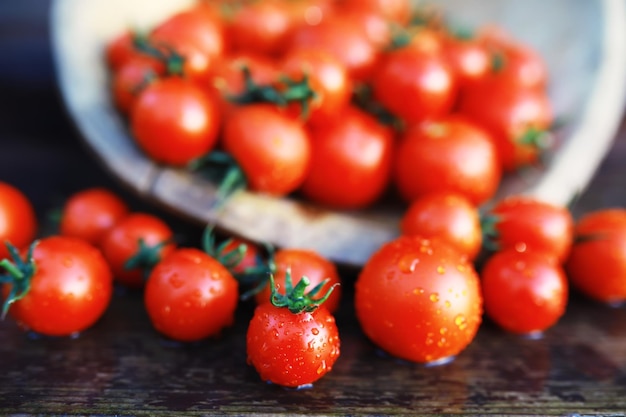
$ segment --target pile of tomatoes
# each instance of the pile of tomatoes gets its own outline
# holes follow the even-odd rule
[[[109,43],[106,51],[115,103],[126,116],[138,146],[157,162],[186,168],[227,162],[249,189],[279,197],[296,192],[317,203],[337,209],[366,208],[392,186],[408,205],[399,225],[403,236],[386,243],[364,264],[354,284],[354,312],[365,336],[390,355],[418,363],[442,363],[456,356],[473,341],[484,315],[508,332],[530,335],[547,331],[565,313],[570,284],[597,301],[614,304],[626,301],[626,209],[611,209],[592,212],[575,222],[569,210],[526,196],[510,196],[479,212],[478,207],[493,196],[503,174],[538,162],[548,141],[553,118],[546,93],[547,73],[541,58],[531,49],[492,27],[471,34],[455,28],[434,10],[413,11],[408,0],[310,0],[224,1],[203,1],[164,20],[147,33],[124,33]],[[35,212],[26,195],[8,183],[0,183],[0,268],[4,317],[8,314],[26,329],[53,336],[68,336],[91,327],[109,306],[115,284],[143,291],[145,309],[155,330],[170,339],[188,342],[216,336],[233,323],[235,311],[241,299],[253,299],[257,305],[246,334],[248,361],[265,381],[288,387],[308,386],[330,371],[340,355],[340,334],[333,316],[340,304],[342,283],[334,263],[313,251],[294,248],[270,248],[231,238],[218,243],[208,227],[199,247],[179,247],[170,226],[153,214],[131,211],[124,201],[107,189],[87,189],[70,196],[63,207],[57,234],[39,239]],[[602,264],[602,276],[594,272]]]
[[[554,118],[546,91],[547,69],[540,55],[498,27],[484,27],[472,32],[448,22],[440,12],[429,8],[413,10],[409,0],[380,1],[376,0],[224,0],[199,2],[159,22],[145,32],[122,32],[108,42],[106,52],[114,103],[127,118],[132,137],[149,158],[166,165],[209,170],[226,155],[241,181],[250,190],[275,196],[296,195],[332,209],[360,209],[375,203],[391,188],[408,202],[428,192],[443,190],[459,192],[477,206],[493,196],[504,173],[539,162],[543,151],[549,146]]]

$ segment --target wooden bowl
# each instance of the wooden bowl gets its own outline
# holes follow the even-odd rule
[[[287,198],[278,199],[249,192],[237,193],[219,212],[212,209],[216,190],[213,184],[184,170],[158,165],[147,158],[135,145],[122,118],[114,108],[109,92],[107,70],[103,58],[103,48],[108,41],[129,27],[146,28],[175,11],[190,5],[192,0],[54,0],[51,16],[52,41],[59,85],[66,107],[86,142],[113,175],[137,192],[203,224],[212,223],[224,231],[255,241],[265,241],[280,247],[298,247],[312,249],[340,264],[359,266],[383,243],[398,235],[398,225],[403,206],[380,206],[357,212],[331,211],[306,202]],[[549,92],[556,114],[565,118],[567,125],[559,132],[556,151],[544,168],[533,170],[526,175],[505,178],[495,199],[514,193],[527,193],[557,204],[564,204],[584,189],[609,148],[621,117],[626,89],[626,8],[623,0],[553,0],[548,2],[541,0],[492,0],[441,0],[435,3],[455,20],[474,27],[493,22],[507,29],[513,36],[537,49],[547,62],[551,76]]]

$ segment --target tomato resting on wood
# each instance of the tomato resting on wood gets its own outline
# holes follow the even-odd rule
[[[358,320],[365,335],[375,344],[391,355],[410,361],[425,363],[444,361],[460,353],[474,338],[481,322],[482,312],[482,298],[478,276],[466,257],[441,240],[409,236],[403,236],[383,245],[366,263],[356,281],[354,303]]]
[[[25,329],[51,336],[68,336],[89,328],[102,316],[109,304],[113,289],[112,275],[108,265],[98,249],[83,240],[71,237],[51,236],[34,243],[23,258],[16,252],[12,255],[12,260],[6,259],[0,263],[7,273],[0,282],[5,282],[3,286],[4,308]]]

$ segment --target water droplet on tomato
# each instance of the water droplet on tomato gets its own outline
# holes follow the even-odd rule
[[[437,273],[440,274],[444,274],[445,272],[445,268],[441,265],[437,267]]]
[[[441,327],[439,331],[441,335],[445,335],[448,331],[449,330],[445,327]]]
[[[424,289],[420,287],[418,287],[413,290],[413,294],[418,295],[420,295],[424,293]]]
[[[457,315],[454,320],[455,325],[461,330],[464,330],[467,326],[467,321],[464,315]]]
[[[517,242],[514,246],[515,251],[520,252],[525,252],[527,248],[527,245],[523,242]]]
[[[438,302],[439,300],[439,294],[437,293],[432,293],[429,298],[432,302]]]
[[[323,359],[322,361],[316,372],[317,372],[318,375],[320,375],[326,371],[327,366],[325,361]]]
[[[397,265],[401,272],[406,273],[410,273],[414,272],[420,260],[414,256],[416,255],[411,254],[407,254],[400,259]]]
[[[311,328],[311,332],[313,335],[317,335],[319,334],[319,330],[317,328],[313,328],[312,330]]]
[[[446,308],[451,308],[451,302],[448,300],[446,300],[444,304]]]
[[[181,288],[184,284],[184,279],[178,274],[174,274],[170,276],[169,281],[170,285],[176,289]]]

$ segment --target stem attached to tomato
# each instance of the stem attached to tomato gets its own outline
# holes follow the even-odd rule
[[[273,274],[269,275],[271,290],[271,296],[270,300],[273,305],[277,307],[283,307],[288,308],[291,313],[298,314],[304,312],[312,312],[327,300],[338,283],[333,285],[321,298],[314,298],[327,283],[330,279],[325,279],[308,292],[306,292],[306,288],[310,283],[309,277],[303,276],[294,288],[292,281],[291,270],[287,268],[285,280],[285,294],[280,294],[275,283]]]
[[[147,280],[151,271],[154,267],[161,259],[160,253],[163,247],[172,242],[168,239],[151,246],[146,244],[144,240],[140,238],[138,241],[139,248],[136,253],[125,262],[124,269],[128,270],[137,269],[141,269],[145,280]]]
[[[38,241],[32,242],[24,260],[20,255],[17,249],[8,241],[5,244],[12,260],[8,259],[4,259],[0,262],[0,266],[8,273],[0,276],[0,283],[8,284],[12,285],[10,291],[2,306],[2,312],[0,318],[4,319],[12,303],[21,299],[29,292],[32,278],[37,270],[33,257],[33,253]]]

